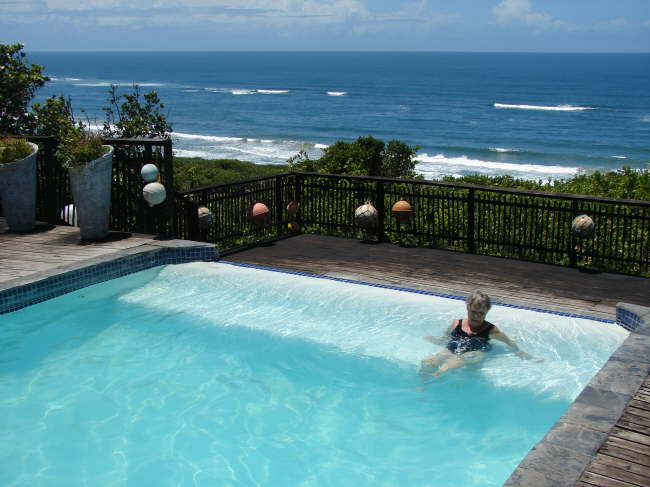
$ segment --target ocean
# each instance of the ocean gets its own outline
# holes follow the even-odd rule
[[[165,106],[167,116],[172,125],[175,155],[208,158],[232,158],[260,163],[281,164],[302,149],[313,158],[333,142],[370,135],[386,141],[396,139],[419,147],[417,170],[428,179],[449,175],[507,175],[536,180],[567,178],[582,172],[615,170],[625,165],[635,168],[650,168],[650,54],[561,54],[499,53],[365,52],[28,52],[28,61],[41,64],[52,81],[38,92],[36,102],[59,93],[71,97],[76,111],[83,109],[91,123],[101,123],[110,83],[125,91],[135,82],[145,91],[156,90]]]

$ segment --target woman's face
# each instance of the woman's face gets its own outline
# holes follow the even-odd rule
[[[477,303],[472,303],[467,305],[468,321],[469,319],[470,324],[475,324],[477,325],[482,324],[489,310],[490,309]]]

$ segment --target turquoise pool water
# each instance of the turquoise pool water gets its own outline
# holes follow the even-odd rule
[[[81,290],[0,317],[0,485],[31,486],[111,485],[120,486],[478,486],[501,485],[528,451],[544,435],[628,333],[612,324],[495,306],[488,317],[531,353],[546,360],[542,363],[523,362],[498,343],[483,363],[450,373],[424,384],[418,373],[420,359],[442,349],[422,340],[423,336],[441,334],[453,319],[464,315],[462,301],[215,263],[195,263],[155,268]]]

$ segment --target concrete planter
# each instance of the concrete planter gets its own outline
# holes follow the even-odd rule
[[[17,232],[26,232],[31,230],[35,227],[36,215],[37,169],[37,160],[38,146],[30,142],[34,152],[25,158],[10,163],[0,163],[0,198],[9,230]]]
[[[105,155],[84,165],[73,167],[68,169],[69,178],[78,220],[78,224],[80,228],[81,240],[100,240],[107,236],[109,229],[109,221],[111,197],[113,147],[109,146],[103,146],[111,149]]]

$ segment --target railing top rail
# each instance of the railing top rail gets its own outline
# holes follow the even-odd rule
[[[178,192],[181,195],[187,195],[205,191],[225,189],[235,186],[263,181],[266,180],[271,180],[280,177],[294,175],[299,173],[293,172],[282,172],[277,174],[263,176],[219,184],[205,185]]]
[[[413,179],[404,179],[370,176],[359,176],[290,171],[275,174],[270,176],[264,176],[233,182],[214,185],[206,185],[180,192],[183,196],[199,192],[223,189],[239,185],[268,180],[283,176],[298,175],[336,179],[355,180],[369,182],[383,182],[390,183],[445,187],[451,189],[459,189],[481,191],[496,193],[549,198],[574,201],[615,204],[623,204],[650,208],[650,201],[627,199],[623,199],[564,193],[549,192],[468,184],[437,181],[429,181]]]
[[[118,144],[131,145],[135,144],[144,145],[165,145],[171,142],[171,138],[104,138],[105,141],[114,144]]]

